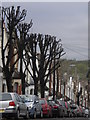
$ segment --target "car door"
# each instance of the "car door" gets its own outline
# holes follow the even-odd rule
[[[39,98],[38,101],[39,113],[41,113],[42,107],[42,106],[39,101]]]
[[[39,115],[40,111],[40,108],[38,96],[37,98],[36,96],[35,100],[37,112]]]
[[[17,103],[17,110],[18,108],[21,116],[22,113],[22,109],[20,101],[17,94],[15,94],[15,98]]]
[[[23,104],[20,99],[17,93],[15,94],[16,98],[16,99],[18,106],[20,114],[21,117],[23,114],[23,110],[24,112],[23,108],[24,110],[23,105]]]
[[[21,106],[23,116],[24,115],[26,115],[27,111],[27,107],[25,103],[19,95],[18,96]]]

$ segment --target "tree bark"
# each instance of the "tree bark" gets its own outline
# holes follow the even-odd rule
[[[7,91],[9,92],[13,92],[12,83],[12,78],[10,74],[11,74],[8,70],[8,69],[4,71],[5,75],[6,82],[7,86]]]
[[[41,98],[44,98],[45,96],[45,90],[44,81],[41,81],[40,86],[41,94]]]
[[[7,78],[6,78],[7,90],[9,92],[13,92],[12,81],[13,80],[9,78],[11,77]]]
[[[21,56],[20,61],[20,70],[21,82],[22,90],[22,94],[25,94],[25,79],[23,71],[23,67],[22,58]],[[22,52],[21,55],[22,56]]]
[[[59,88],[59,78],[58,69],[56,70],[57,78],[57,91],[56,95],[58,98]]]
[[[38,81],[36,79],[34,82],[34,95],[36,95],[37,97],[38,93]]]

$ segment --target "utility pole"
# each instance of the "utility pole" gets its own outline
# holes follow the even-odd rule
[[[65,88],[66,90],[65,86],[67,81],[67,73],[64,73],[64,84],[63,82],[64,88],[64,101],[65,99]]]
[[[77,104],[79,107],[79,98],[82,93],[82,87],[81,87],[79,92],[77,94]]]

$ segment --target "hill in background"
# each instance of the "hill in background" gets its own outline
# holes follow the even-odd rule
[[[66,73],[70,76],[74,77],[78,77],[79,80],[87,80],[88,64],[88,61],[84,61],[86,60],[82,61],[70,60],[68,60],[64,59],[61,64],[61,70],[62,74]]]

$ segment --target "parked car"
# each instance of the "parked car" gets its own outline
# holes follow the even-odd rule
[[[64,116],[67,117],[68,116],[68,112],[66,106],[65,105],[65,101],[63,100],[58,100],[59,104],[62,106],[63,114],[63,118]]]
[[[79,110],[80,112],[79,116],[82,117],[83,117],[83,111],[82,106],[79,106]]]
[[[48,100],[48,104],[50,105],[52,109],[51,108],[52,112],[52,116],[55,117],[57,116],[58,117],[62,116],[61,115],[61,110],[59,105],[55,103],[56,102],[52,100]]]
[[[0,116],[8,118],[11,117],[9,118],[14,117],[18,119],[20,117],[29,118],[29,113],[28,108],[25,103],[24,103],[20,97],[17,93],[10,93],[6,92],[8,93],[0,93]]]
[[[71,107],[72,111],[74,117],[80,117],[81,116],[81,112],[79,106],[75,104],[73,104],[69,107]]]
[[[89,117],[89,109],[87,107],[85,110],[85,117]]]
[[[60,107],[60,117],[64,117],[65,115],[65,109],[61,102],[62,101],[58,99],[54,102],[57,103]]]
[[[82,117],[85,117],[85,107],[82,107]]]
[[[43,111],[43,115],[44,115],[48,117],[52,117],[52,112],[51,107],[48,103],[46,99],[47,98],[40,98],[40,100],[39,101],[42,106]]]
[[[71,104],[70,106],[73,116],[73,117],[77,117],[76,104]]]
[[[70,107],[70,104],[69,103],[65,101],[65,106],[67,110],[67,115],[68,117],[72,117],[73,115],[72,111]]]
[[[27,106],[29,110],[29,116],[35,118],[38,116],[40,116],[42,118],[43,117],[43,113],[41,104],[39,102],[39,98],[35,95],[20,95],[21,97],[25,102],[25,103]]]

